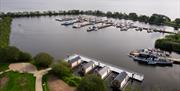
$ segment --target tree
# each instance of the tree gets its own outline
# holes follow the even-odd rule
[[[9,47],[1,48],[0,49],[0,62],[7,63],[22,62],[32,61],[30,60],[32,59],[30,54],[25,52],[23,52],[17,48],[13,46],[7,46]]]
[[[148,23],[149,17],[144,15],[140,15],[138,19],[141,23],[142,22]]]
[[[170,18],[164,15],[156,14],[154,14],[150,17],[149,22],[151,24],[160,25],[164,25],[171,21]]]
[[[68,63],[64,61],[61,61],[57,64],[52,65],[52,73],[59,77],[59,78],[63,79],[65,77],[70,77],[72,75],[72,71],[68,65]]]
[[[17,48],[13,46],[9,46],[11,47],[6,47],[4,50],[4,56],[6,61],[11,62],[18,62],[19,60],[20,50]]]
[[[175,21],[176,25],[180,25],[180,18],[176,18]]]
[[[138,19],[138,15],[135,13],[129,13],[129,19],[135,21],[139,20]]]
[[[19,61],[26,62],[33,60],[32,59],[32,57],[29,53],[25,52],[20,52],[19,59]]]
[[[107,91],[107,88],[105,87],[107,87],[104,81],[99,77],[95,75],[88,75],[86,76],[81,80],[80,84],[77,88],[78,91]]]
[[[37,54],[34,58],[34,64],[39,68],[44,67],[42,68],[46,67],[45,68],[50,66],[52,62],[53,58],[52,56],[46,53],[42,53],[44,52]]]
[[[107,17],[112,17],[113,13],[112,15],[112,12],[108,11],[106,14]]]

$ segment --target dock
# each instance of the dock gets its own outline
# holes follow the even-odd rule
[[[96,64],[95,65],[102,67],[106,66],[110,68],[110,70],[118,73],[125,72],[127,73],[129,77],[135,80],[142,82],[144,79],[144,75],[139,73],[128,70],[125,69],[111,64],[106,63],[96,59],[87,57],[82,55],[76,54],[73,55],[68,57],[63,60],[67,61],[70,60],[78,56],[82,57],[81,58],[81,60],[88,62],[92,61]]]
[[[105,24],[100,26],[96,27],[99,29],[101,29],[106,28],[112,26],[112,24]]]
[[[180,59],[176,58],[167,57],[164,59],[167,59],[171,61],[175,64],[180,64]]]

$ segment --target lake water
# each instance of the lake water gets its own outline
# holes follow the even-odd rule
[[[122,67],[126,69],[130,70],[144,74],[145,78],[142,84],[143,91],[153,91],[153,89],[162,89],[159,91],[180,91],[180,65],[173,65],[173,67],[155,67],[144,65],[139,64],[135,62],[130,58],[128,57],[128,53],[134,49],[145,48],[153,48],[155,40],[165,35],[161,33],[147,33],[146,31],[138,32],[133,30],[125,31],[121,31],[115,27],[111,27],[103,29],[98,31],[92,32],[86,32],[87,27],[82,28],[78,29],[74,29],[70,26],[66,27],[61,25],[59,21],[55,21],[55,18],[59,18],[59,16],[54,17],[47,17],[21,18],[17,18],[13,19],[12,24],[12,30],[10,38],[10,44],[19,48],[23,50],[31,53],[34,55],[40,52],[46,52],[52,55],[57,59],[62,59],[68,55],[76,53],[84,55],[101,60],[108,63]],[[175,56],[180,58],[179,54]]]
[[[73,9],[88,10],[94,10],[111,11],[126,12],[124,13],[135,12],[141,14],[150,15],[154,13],[163,14],[168,16],[173,19],[179,17],[180,17],[180,0],[0,0],[0,11],[8,12],[9,11],[32,11],[39,10],[37,11],[48,10],[69,10]]]

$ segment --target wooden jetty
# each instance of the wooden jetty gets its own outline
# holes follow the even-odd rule
[[[92,61],[96,64],[95,65],[101,66],[99,67],[104,67],[105,66],[109,67],[111,71],[118,72],[116,73],[126,72],[130,78],[134,79],[141,82],[144,80],[144,75],[139,73],[127,70],[120,67],[118,67],[114,65],[109,64],[96,59],[91,58],[77,54],[75,54],[73,55],[68,57],[64,59],[66,61],[70,60],[79,56],[81,57],[81,60],[88,62]]]

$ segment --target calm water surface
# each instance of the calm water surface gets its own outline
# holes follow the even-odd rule
[[[86,32],[87,27],[82,28],[78,29],[73,29],[72,26],[64,27],[66,26],[61,26],[60,22],[53,20],[58,17],[41,17],[37,18],[19,18],[13,19],[12,26],[12,30],[10,40],[11,45],[16,46],[21,49],[28,52],[32,53],[34,55],[40,52],[46,52],[51,54],[57,59],[63,58],[70,54],[78,53],[104,61],[118,66],[144,74],[145,78],[142,84],[142,88],[146,91],[153,91],[153,89],[160,89],[160,91],[180,91],[180,65],[173,65],[173,67],[154,67],[138,64],[131,59],[126,55],[132,50],[142,48],[153,48],[155,40],[159,38],[164,36],[164,34],[158,33],[146,33],[145,31],[139,32],[131,30],[127,31],[119,31],[119,29],[112,27],[100,30],[96,32]],[[180,58],[180,56],[176,54],[175,56]]]
[[[48,10],[69,10],[73,9],[88,10],[93,10],[112,11],[116,11],[128,13],[131,12],[135,12],[139,14],[141,14],[150,15],[154,13],[163,14],[168,16],[173,19],[179,17],[180,17],[180,0],[0,0],[0,11],[5,11],[3,12],[12,11],[32,11],[39,10],[37,11]]]

